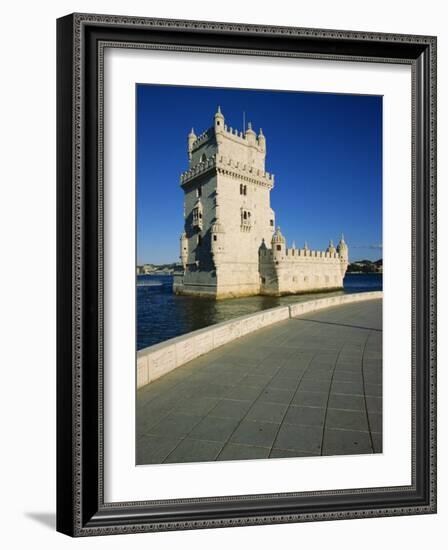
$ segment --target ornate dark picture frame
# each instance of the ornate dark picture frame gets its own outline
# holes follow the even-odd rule
[[[58,322],[57,383],[57,530],[72,536],[81,536],[171,530],[433,513],[436,509],[436,37],[189,21],[167,20],[74,13],[57,21],[57,139]],[[102,176],[103,144],[103,52],[109,46],[124,48],[149,48],[176,51],[206,52],[371,62],[409,64],[412,69],[412,266],[412,485],[404,486],[305,493],[263,494],[161,501],[133,502],[108,503],[104,501],[103,478],[103,184]]]

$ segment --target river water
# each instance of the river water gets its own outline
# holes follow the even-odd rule
[[[183,334],[240,316],[275,307],[325,296],[347,293],[382,290],[382,274],[346,274],[344,281],[344,289],[335,292],[306,294],[294,296],[273,297],[259,296],[221,300],[174,295],[172,291],[173,277],[162,275],[141,275],[137,277],[137,350],[141,349]]]

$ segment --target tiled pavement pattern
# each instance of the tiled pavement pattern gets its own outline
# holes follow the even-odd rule
[[[373,300],[330,308],[278,323],[230,343],[175,370],[137,392],[137,464],[213,461],[382,452],[382,300]]]

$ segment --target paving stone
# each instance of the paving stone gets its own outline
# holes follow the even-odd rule
[[[321,453],[322,429],[312,426],[304,426],[287,424],[283,424],[280,429],[273,448],[278,449],[293,450],[315,454]]]
[[[161,464],[164,460],[174,449],[180,443],[181,439],[170,437],[162,437],[147,435],[145,435],[137,440],[136,451],[136,465],[151,464]]]
[[[144,409],[142,408],[136,418],[136,430],[137,434],[147,434],[150,429],[157,424],[165,417],[170,413],[171,409],[169,409],[154,411],[148,408]]]
[[[316,407],[290,406],[284,419],[284,423],[298,425],[319,426],[319,427],[323,426],[325,415],[325,409]]]
[[[189,433],[194,427],[197,424],[201,421],[202,417],[199,416],[171,413],[164,418],[157,424],[150,429],[149,433],[153,435],[175,437],[180,437]]]
[[[324,370],[321,369],[317,370],[308,371],[304,374],[303,378],[303,382],[307,380],[315,380],[319,381],[328,382],[332,379],[332,370]]]
[[[168,455],[164,461],[166,463],[197,462],[215,461],[223,446],[223,442],[206,441],[195,439],[186,438],[180,442],[178,446]]]
[[[261,401],[257,401],[251,408],[248,413],[246,417],[247,420],[252,420],[269,422],[280,423],[284,416],[287,409],[287,405],[280,403],[273,403]]]
[[[368,426],[366,413],[363,411],[356,411],[337,409],[329,409],[327,410],[326,425],[329,429],[334,428],[368,431]]]
[[[369,412],[368,415],[369,421],[369,425],[372,432],[382,432],[382,414],[374,413]]]
[[[198,398],[190,399],[180,398],[177,404],[173,409],[173,412],[179,412],[177,413],[196,415],[200,415],[204,416],[216,406],[220,398],[200,397]]]
[[[351,382],[363,383],[363,379],[361,371],[353,371],[347,370],[349,371],[337,369],[334,373],[333,379],[334,381]]]
[[[269,458],[270,447],[260,447],[256,446],[240,445],[229,443],[224,447],[220,453],[217,458],[218,461],[227,460],[234,460],[257,459],[265,459]]]
[[[382,413],[382,397],[366,396],[367,409],[369,413]]]
[[[325,407],[328,399],[328,392],[314,392],[310,391],[306,392],[302,391],[298,391],[293,398],[292,405],[307,406]]]
[[[243,386],[260,387],[262,388],[268,384],[272,380],[272,376],[268,375],[248,374],[240,381],[240,385]]]
[[[364,395],[364,390],[363,385],[361,381],[341,381],[333,380],[331,388],[331,393],[338,393],[352,395]]]
[[[297,380],[296,381],[296,382],[302,378],[307,367],[297,368],[289,366],[283,366],[278,370],[277,375],[279,377],[293,379]]]
[[[365,396],[381,397],[382,395],[382,385],[380,384],[365,384]]]
[[[301,391],[327,392],[330,387],[330,380],[307,380],[303,379],[300,384],[299,389]]]
[[[279,365],[275,364],[265,364],[261,365],[258,365],[256,368],[252,369],[251,374],[263,375],[270,376],[274,376],[279,371],[280,367]]]
[[[270,388],[275,389],[285,389],[290,390],[296,388],[298,384],[298,379],[291,377],[285,377],[277,375],[273,378],[269,384]]]
[[[257,401],[278,403],[289,404],[294,395],[294,389],[287,390],[275,388],[268,386],[261,393]]]
[[[363,411],[365,411],[365,401],[364,396],[331,393],[330,396],[328,405],[330,408]]]
[[[210,383],[203,383],[198,385],[195,390],[191,397],[195,399],[199,397],[221,397],[226,395],[230,391],[235,387],[231,385],[218,384]]]
[[[231,443],[242,444],[266,447],[271,447],[273,443],[279,428],[279,424],[247,420],[243,420],[235,431],[230,440]]]
[[[211,416],[207,416],[193,428],[189,435],[190,438],[212,441],[226,441],[230,436],[239,423],[239,419],[231,418],[223,418]]]
[[[257,399],[263,389],[258,387],[242,386],[236,386],[228,388],[228,389],[223,397],[230,399],[239,400],[249,400],[253,401]]]
[[[209,416],[213,416],[225,418],[231,418],[242,419],[247,413],[253,402],[252,400],[247,400],[221,399],[211,410],[209,413]]]
[[[312,456],[319,456],[319,452],[315,455],[314,455],[309,451],[305,452],[301,452],[296,450],[276,449],[272,449],[269,458],[294,458],[307,457]]]
[[[371,433],[371,434],[373,442],[374,450],[375,453],[381,453],[383,452],[383,448],[382,441],[383,440],[382,433],[374,432]]]
[[[353,454],[373,453],[368,432],[348,430],[331,429],[325,428],[324,439],[322,455]]]

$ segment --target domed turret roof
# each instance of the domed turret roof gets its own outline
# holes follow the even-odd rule
[[[327,252],[331,253],[335,253],[336,251],[336,249],[335,248],[332,240],[330,240],[329,245],[327,249]]]
[[[256,136],[256,134],[252,128],[252,126],[251,122],[248,122],[248,127],[246,131],[245,132],[246,135],[251,134],[255,136]]]
[[[341,238],[338,244],[337,249],[338,252],[345,251],[348,249],[347,245],[344,239],[344,235],[342,233]]]
[[[220,119],[224,120],[224,116],[221,110],[220,105],[219,107],[218,105],[217,110],[214,116],[215,119],[219,118]]]
[[[272,238],[271,242],[274,244],[281,243],[285,244],[285,239],[280,230],[280,227],[278,226],[272,237]]]

